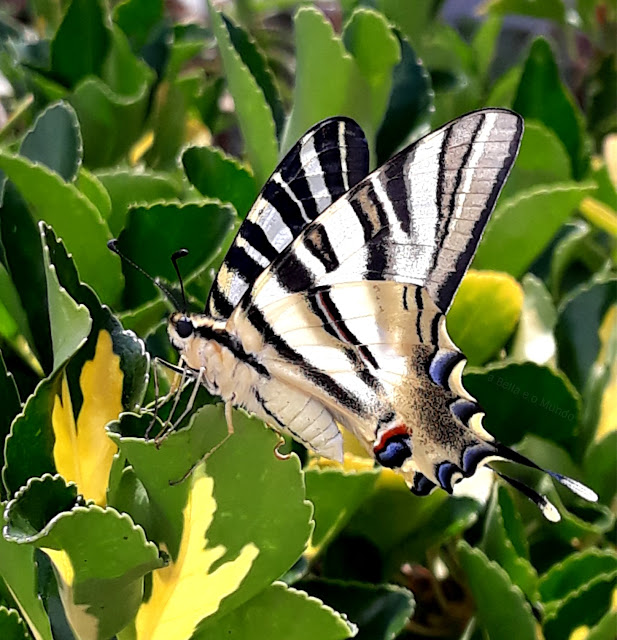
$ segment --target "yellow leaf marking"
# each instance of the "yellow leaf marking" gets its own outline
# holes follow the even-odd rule
[[[99,622],[96,617],[88,612],[90,605],[86,604],[79,605],[74,602],[73,591],[74,569],[70,558],[66,551],[48,548],[41,549],[50,557],[57,580],[59,594],[70,626],[78,638],[89,639],[98,639],[98,628]]]
[[[63,375],[60,395],[55,398],[52,414],[52,422],[55,438],[53,453],[57,471],[67,480],[75,482],[83,496],[101,506],[106,505],[106,491],[112,460],[117,448],[105,431],[105,425],[118,417],[123,408],[121,404],[123,376],[120,366],[120,357],[114,353],[111,337],[107,331],[100,330],[93,359],[84,364],[80,377],[80,386],[83,397],[82,407],[76,422],[74,416],[67,378]]]
[[[212,522],[217,506],[213,494],[214,480],[204,474],[203,465],[193,475],[193,486],[183,513],[183,533],[177,560],[168,566],[153,572],[152,594],[149,600],[141,606],[136,619],[137,640],[185,640],[191,636],[195,627],[201,620],[217,611],[222,600],[237,589],[245,578],[259,553],[258,547],[252,543],[246,544],[235,559],[219,566],[214,572],[210,573],[211,566],[222,557],[226,550],[224,546],[208,547],[208,539],[204,536]]]
[[[597,431],[595,437],[596,442],[602,439],[609,433],[617,429],[617,402],[614,401],[617,396],[617,362],[613,361],[610,365],[610,376],[603,393],[600,408],[600,413]],[[617,306],[613,305],[606,313],[598,333],[601,341],[601,347],[597,362],[608,362],[608,350],[612,332],[617,330]]]

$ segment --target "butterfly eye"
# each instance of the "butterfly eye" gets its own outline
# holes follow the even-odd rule
[[[185,317],[181,317],[176,323],[175,328],[177,333],[179,337],[184,339],[189,337],[193,332],[193,325],[191,321]]]
[[[382,449],[375,452],[375,456],[378,463],[384,467],[393,468],[401,467],[404,463],[411,455],[411,444],[408,435],[396,435],[388,439]]]

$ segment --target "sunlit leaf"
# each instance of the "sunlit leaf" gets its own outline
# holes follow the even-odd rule
[[[57,471],[68,481],[75,482],[84,498],[104,506],[109,473],[113,457],[117,448],[115,444],[107,435],[104,428],[106,424],[117,418],[123,408],[121,400],[122,396],[123,374],[120,368],[120,357],[113,353],[111,337],[107,332],[101,331],[98,337],[94,358],[84,364],[80,377],[80,386],[84,397],[77,419],[74,414],[66,376],[62,378],[61,393],[55,397],[52,418],[52,424],[55,437],[53,453]]]
[[[214,33],[216,37],[226,74],[230,92],[235,99],[236,113],[245,142],[247,154],[254,172],[258,185],[262,185],[275,167],[278,154],[278,146],[273,115],[262,90],[238,52],[233,46],[229,32],[221,15],[212,8],[212,4],[209,0],[210,14]]]
[[[39,162],[56,172],[67,182],[73,182],[81,165],[82,145],[79,123],[75,113],[68,103],[60,102],[49,106],[40,113],[35,122],[32,129],[26,134],[20,146],[20,154],[33,162]]]
[[[512,356],[518,360],[527,360],[541,365],[553,362],[556,352],[556,345],[553,332],[557,317],[556,309],[550,294],[540,279],[530,274],[525,274],[522,283],[524,298],[519,324],[512,344]]]
[[[120,266],[106,247],[106,243],[112,236],[94,205],[72,184],[68,184],[57,174],[39,164],[35,164],[20,156],[16,156],[4,151],[0,151],[0,167],[10,178],[38,217],[54,227],[55,231],[65,242],[79,267],[81,276],[94,287],[104,300],[113,301],[117,299],[121,288]],[[66,210],[71,211],[71,216],[66,215]]]
[[[126,413],[113,429],[115,439],[148,493],[151,507],[159,514],[147,527],[148,536],[164,546],[170,557],[170,565],[155,578],[152,594],[138,615],[137,623],[139,638],[168,638],[170,629],[185,618],[188,632],[204,618],[212,623],[253,597],[292,566],[307,544],[311,529],[309,522],[312,508],[304,499],[304,488],[297,458],[293,456],[285,461],[277,460],[273,452],[279,437],[239,412],[234,413],[235,434],[209,457],[204,468],[200,465],[194,474],[182,481],[193,466],[222,440],[227,432],[221,407],[209,405],[195,413],[188,428],[173,433],[157,447],[153,441],[142,440],[152,418],[147,414],[140,418]]]
[[[415,607],[413,595],[407,590],[395,585],[374,585],[351,582],[317,579],[312,578],[301,582],[297,586],[339,611],[345,613],[350,620],[358,626],[358,634],[354,636],[357,640],[393,640],[401,632],[412,615]]]
[[[485,362],[501,348],[512,333],[519,319],[523,305],[523,291],[515,279],[506,273],[477,271],[472,270],[467,273],[457,293],[452,307],[447,316],[447,328],[453,340],[466,356],[470,365],[478,365]]]
[[[342,640],[355,636],[355,626],[343,616],[324,604],[316,598],[308,596],[303,592],[278,582],[273,584],[235,611],[231,612],[222,618],[206,625],[193,636],[194,640],[242,640],[250,636],[286,640],[312,640],[316,638],[323,640]]]
[[[182,162],[188,178],[201,194],[209,198],[214,198],[233,204],[239,216],[243,219],[257,196],[257,186],[251,173],[233,158],[227,155],[219,149],[212,147],[190,147],[183,152]]]
[[[583,198],[595,189],[595,185],[588,183],[557,183],[518,192],[514,197],[508,200],[501,200],[490,220],[473,262],[474,269],[490,269],[504,271],[516,277],[521,276],[546,247],[564,222],[570,217]],[[530,227],[534,230],[534,234],[529,234]]]
[[[559,70],[549,43],[543,38],[537,38],[532,45],[524,67],[516,97],[512,108],[526,118],[531,118],[541,121],[558,135],[570,155],[573,176],[577,179],[582,179],[588,164],[588,153],[583,131],[583,117],[573,97],[561,79]],[[528,4],[539,5],[534,2]]]
[[[74,485],[67,485],[61,477],[48,475],[31,479],[7,507],[5,537],[9,540],[32,545],[45,551],[52,561],[63,605],[71,626],[78,637],[82,637],[104,640],[114,635],[132,620],[140,604],[143,593],[143,576],[162,565],[156,545],[146,540],[143,530],[132,522],[128,515],[91,505],[85,507]]]
[[[516,629],[517,638],[521,640],[536,640],[535,621],[531,608],[519,588],[512,583],[507,573],[495,562],[489,560],[481,550],[471,548],[465,541],[460,541],[457,547],[462,568],[465,573],[476,604],[478,622],[490,636],[491,640],[507,640],[512,637],[512,630]]]

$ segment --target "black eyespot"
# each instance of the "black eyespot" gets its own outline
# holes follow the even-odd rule
[[[193,332],[194,327],[191,321],[185,317],[181,317],[176,323],[175,328],[177,333],[180,338],[188,338]]]

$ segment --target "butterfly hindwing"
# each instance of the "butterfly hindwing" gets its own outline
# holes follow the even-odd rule
[[[300,235],[257,282],[252,295],[253,303],[259,306],[273,302],[291,293],[318,287],[362,280],[391,280],[424,286],[442,312],[447,310],[475,251],[498,195],[516,156],[522,133],[522,120],[518,115],[502,109],[488,109],[463,116],[404,150],[358,184],[331,206]]]
[[[205,309],[215,319],[226,319],[258,277],[301,232],[311,222],[331,204],[368,174],[368,146],[362,130],[355,122],[347,118],[338,117],[322,121],[307,132],[287,154],[265,185],[242,225],[218,273]]]

